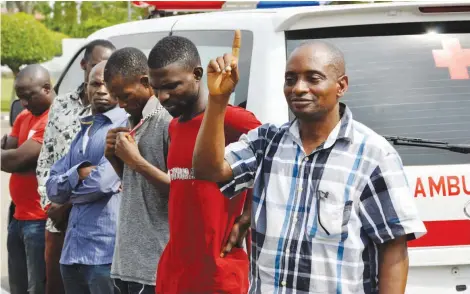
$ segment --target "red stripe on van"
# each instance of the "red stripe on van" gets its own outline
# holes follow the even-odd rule
[[[409,247],[417,247],[440,246],[453,246],[470,245],[470,220],[449,220],[445,221],[430,221],[424,222],[428,232],[422,237],[416,240],[410,241],[408,244]]]

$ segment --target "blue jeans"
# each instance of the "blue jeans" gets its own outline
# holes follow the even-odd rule
[[[10,223],[8,229],[7,245],[8,255],[8,263],[9,281],[11,294],[44,294],[46,282],[45,267],[45,225],[46,221],[21,221],[13,218]]]
[[[113,282],[110,276],[111,264],[105,265],[80,265],[82,264],[67,265],[61,264],[60,269],[64,285],[65,291],[68,294],[114,294],[114,287]]]

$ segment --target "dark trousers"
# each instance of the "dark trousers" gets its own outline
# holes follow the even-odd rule
[[[141,284],[133,282],[129,282],[123,281],[119,279],[114,279],[114,284],[117,290],[116,293],[121,294],[155,294],[155,286]]]
[[[67,294],[114,294],[115,292],[113,281],[110,276],[111,264],[105,265],[80,265],[82,264],[67,265],[61,264],[60,267],[61,272],[65,289]]]
[[[13,220],[13,216],[15,212],[15,206],[13,202],[11,202],[10,205],[9,209],[8,224],[11,224],[9,223]]]
[[[11,294],[44,294],[46,281],[45,270],[45,221],[21,221],[13,218],[9,224],[7,241],[9,281]]]
[[[46,273],[47,280],[46,287],[46,294],[65,294],[65,291],[60,270],[60,259],[64,241],[65,233],[61,232],[57,233],[46,231],[46,238],[45,236],[46,244],[45,251]]]

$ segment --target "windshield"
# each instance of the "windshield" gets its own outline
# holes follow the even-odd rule
[[[319,39],[335,44],[344,52],[349,83],[349,89],[342,101],[348,105],[355,119],[363,123],[381,135],[422,138],[430,140],[445,141],[451,144],[470,144],[470,22],[461,22],[417,23],[362,26],[339,28],[316,29],[286,32],[288,54],[301,43],[308,40]],[[400,154],[405,165],[433,165],[470,163],[470,156],[443,150],[412,146],[394,146]]]

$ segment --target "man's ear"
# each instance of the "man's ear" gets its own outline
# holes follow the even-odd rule
[[[86,63],[85,59],[83,59],[80,61],[80,65],[82,70],[86,70]]]
[[[51,94],[50,93],[52,89],[52,87],[50,83],[47,83],[43,85],[44,92],[47,94]]]
[[[149,82],[149,80],[148,76],[142,76],[140,79],[140,83],[148,90],[150,95],[155,95],[154,91]]]
[[[143,86],[147,88],[151,88],[150,84],[149,83],[149,79],[147,75],[142,76],[140,78],[140,82]]]
[[[193,72],[194,75],[196,80],[199,81],[202,79],[204,73],[203,68],[199,66],[200,67],[196,67]]]
[[[346,75],[344,75],[340,77],[337,82],[337,98],[340,98],[344,96],[348,89],[348,76]]]

